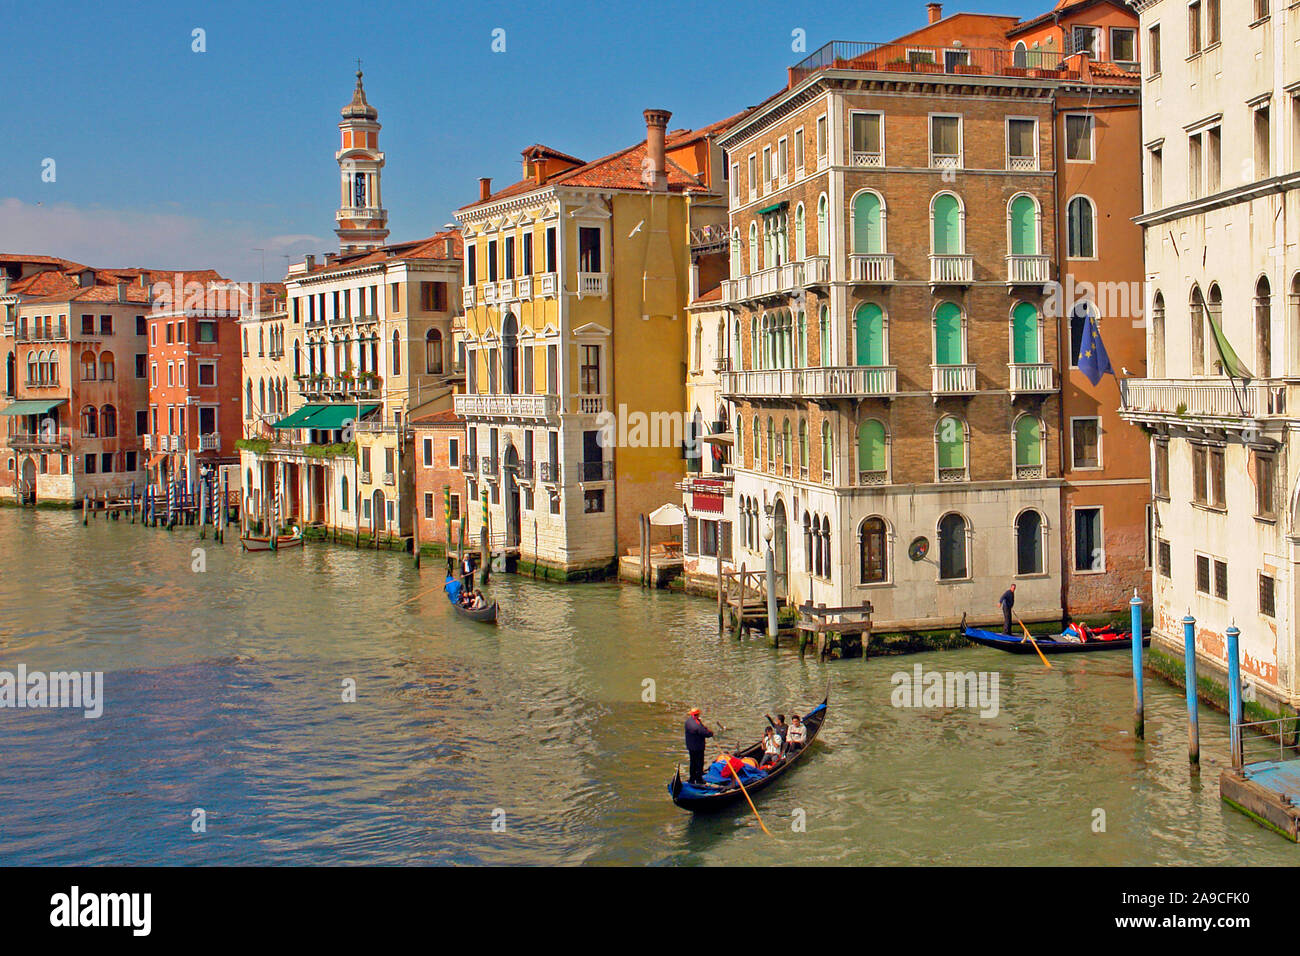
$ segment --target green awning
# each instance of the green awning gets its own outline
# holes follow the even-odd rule
[[[761,216],[781,209],[788,206],[788,201],[781,201],[764,208],[758,210],[756,214]]]
[[[333,430],[342,429],[347,422],[361,418],[372,413],[380,407],[378,403],[367,403],[360,405],[339,403],[328,404],[308,404],[271,426],[276,429],[300,429]]]
[[[57,407],[66,403],[66,399],[57,399],[53,400],[25,400],[15,401],[0,411],[2,416],[38,415],[47,413]]]

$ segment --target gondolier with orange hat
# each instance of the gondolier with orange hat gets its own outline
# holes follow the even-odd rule
[[[714,736],[712,731],[700,720],[701,712],[698,707],[694,707],[688,713],[685,723],[685,743],[689,759],[689,784],[703,784],[705,741]]]

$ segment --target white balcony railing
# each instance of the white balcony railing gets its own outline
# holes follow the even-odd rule
[[[973,258],[969,255],[930,255],[930,281],[934,284],[970,284],[973,280]]]
[[[877,284],[892,283],[895,277],[894,268],[894,256],[890,254],[854,254],[849,256],[850,274],[851,280],[855,282]]]
[[[579,296],[605,296],[608,291],[608,273],[578,272],[578,278]]]
[[[808,257],[803,262],[803,276],[802,281],[805,286],[824,285],[830,281],[829,257],[825,256]]]
[[[606,400],[605,395],[591,394],[581,394],[577,396],[578,410],[584,414],[599,414],[605,410]]]
[[[531,276],[524,276],[516,280],[516,291],[519,299],[532,299],[532,291],[533,281]]]
[[[883,151],[868,151],[858,150],[850,152],[850,165],[857,167],[869,167],[878,168],[884,166],[884,160]]]
[[[1044,284],[1050,280],[1050,260],[1048,256],[1029,255],[1011,255],[1006,257],[1007,265],[1007,280],[1009,284]]]
[[[1036,363],[1034,364],[1013,364],[1009,365],[1010,373],[1010,390],[1013,394],[1020,393],[1044,393],[1056,391],[1053,366],[1046,363]]]
[[[556,273],[553,272],[541,273],[537,278],[538,295],[554,297],[557,293],[557,280]]]
[[[1198,416],[1223,419],[1265,418],[1287,416],[1289,407],[1298,408],[1300,382],[1289,380],[1256,381],[1248,384],[1236,383],[1226,379],[1191,379],[1181,380],[1121,379],[1121,410],[1124,415],[1140,419]]]
[[[464,308],[472,308],[475,304],[475,287],[468,285],[462,288],[462,299]]]
[[[722,297],[724,301],[733,302],[769,297],[774,297],[794,294],[808,285],[826,281],[822,276],[828,275],[828,261],[823,257],[818,257],[814,260],[794,261],[722,282]]]
[[[513,279],[504,279],[499,281],[496,294],[498,302],[505,302],[513,299],[514,283]]]
[[[960,155],[955,153],[943,153],[931,152],[931,168],[944,169],[955,169],[959,167],[960,163]]]
[[[1036,171],[1038,168],[1038,161],[1036,157],[1032,156],[1011,156],[1008,160],[1008,170],[1022,172],[1026,171]]]
[[[839,366],[795,369],[748,370],[722,373],[722,389],[725,394],[737,396],[774,397],[802,397],[813,398],[838,396],[855,397],[889,397],[897,392],[897,369],[893,366]]]
[[[221,438],[218,432],[202,433],[198,437],[198,451],[219,451],[221,448]]]
[[[151,434],[146,434],[142,436],[142,441],[143,449],[147,451],[152,451],[154,446],[153,435]]]
[[[497,299],[496,293],[497,289],[496,284],[489,282],[484,285],[482,291],[484,304],[490,305],[496,303]]]
[[[932,393],[936,395],[952,395],[971,394],[976,391],[975,364],[959,364],[957,365],[932,365]]]
[[[558,397],[553,395],[522,395],[470,393],[454,395],[453,399],[455,412],[460,416],[478,418],[532,419],[552,419],[558,414]]]

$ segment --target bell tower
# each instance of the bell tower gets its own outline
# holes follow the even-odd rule
[[[381,170],[384,164],[384,154],[378,148],[380,125],[377,119],[377,110],[367,102],[362,82],[363,74],[358,67],[355,91],[350,103],[341,110],[342,120],[339,124],[341,139],[336,157],[341,173],[341,201],[336,216],[336,233],[339,239],[341,253],[364,251],[383,245],[389,235],[386,210],[382,208],[380,186]]]

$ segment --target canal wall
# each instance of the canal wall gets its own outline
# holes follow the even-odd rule
[[[1154,640],[1144,654],[1144,672],[1155,675],[1180,688],[1186,688],[1184,657],[1183,650]],[[1226,670],[1199,656],[1196,663],[1197,675],[1197,695],[1200,700],[1219,711],[1228,713],[1228,682]],[[1260,721],[1296,716],[1299,711],[1269,692],[1267,688],[1255,686],[1256,701],[1243,701],[1244,721]]]

